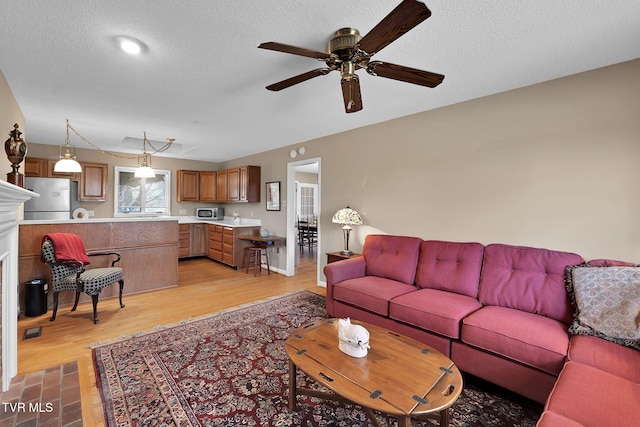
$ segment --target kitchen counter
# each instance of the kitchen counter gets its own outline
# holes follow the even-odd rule
[[[181,224],[186,224],[199,223],[212,224],[219,225],[227,227],[259,227],[262,225],[262,221],[258,219],[246,218],[241,218],[239,223],[234,222],[232,217],[227,217],[225,216],[223,220],[206,220],[200,219],[194,216],[179,216],[170,218],[177,218],[180,225]]]
[[[88,252],[117,252],[121,254],[121,260],[117,265],[123,268],[125,301],[127,294],[177,286],[178,282],[178,226],[177,218],[166,217],[161,218],[138,217],[140,218],[100,218],[84,220],[32,220],[22,221],[19,225],[19,267],[20,295],[24,296],[22,283],[37,278],[44,278],[50,282],[50,273],[48,267],[40,261],[41,241],[44,234],[60,232],[77,234],[82,238]],[[102,290],[101,299],[117,296],[118,286],[110,286]],[[92,257],[91,265],[97,267],[108,266],[109,261],[108,257]],[[60,292],[60,304],[71,304],[75,295],[71,292]],[[91,301],[87,295],[82,294],[81,301]]]
[[[190,224],[194,223],[213,224],[229,227],[252,227],[261,226],[262,221],[258,219],[242,218],[239,223],[234,222],[232,217],[226,217],[222,220],[203,220],[193,216],[120,216],[118,217],[104,218],[72,219],[59,219],[37,220],[24,220],[19,223],[22,225],[45,224],[72,224],[95,223],[130,222],[168,221],[178,221],[179,224]]]
[[[179,217],[162,216],[156,217],[144,217],[122,217],[100,218],[76,219],[50,219],[28,220],[24,220],[19,223],[22,225],[45,224],[75,224],[115,222],[138,222],[161,221],[176,221]]]

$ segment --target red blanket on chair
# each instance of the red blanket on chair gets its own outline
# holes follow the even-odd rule
[[[83,241],[79,235],[67,233],[52,233],[50,234],[45,234],[42,239],[43,242],[48,239],[52,242],[54,250],[54,254],[57,262],[78,261],[86,265],[90,263]]]

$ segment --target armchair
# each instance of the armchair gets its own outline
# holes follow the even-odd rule
[[[49,266],[52,278],[53,298],[54,306],[51,321],[56,320],[59,291],[70,291],[75,292],[75,301],[71,311],[75,311],[78,304],[80,293],[84,292],[91,296],[93,307],[93,318],[94,324],[98,324],[97,309],[98,297],[102,289],[117,282],[119,286],[119,301],[121,309],[125,307],[122,301],[124,282],[121,268],[114,266],[120,259],[120,254],[113,252],[106,252],[86,253],[83,242],[78,235],[63,233],[56,233],[43,236],[41,250],[41,259]],[[67,257],[56,257],[56,251],[53,240],[58,238],[69,239],[77,245],[79,251],[85,252],[82,256],[78,256],[74,259]],[[86,269],[88,262],[87,256],[116,256],[111,263],[111,267],[106,267]]]

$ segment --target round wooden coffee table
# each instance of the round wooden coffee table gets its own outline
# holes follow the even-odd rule
[[[370,333],[370,348],[365,358],[353,358],[338,349],[338,319],[321,319],[292,331],[284,346],[289,357],[289,409],[296,410],[297,394],[358,404],[365,409],[374,425],[379,425],[373,411],[397,417],[399,427],[411,427],[411,417],[436,417],[442,426],[449,426],[449,408],[458,398],[462,390],[462,376],[452,361],[436,350],[424,344],[377,326],[355,321],[351,323],[363,325]],[[317,390],[297,388],[296,375],[298,367],[309,377],[333,392],[328,393]]]

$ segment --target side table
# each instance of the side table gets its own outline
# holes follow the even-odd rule
[[[327,264],[343,260],[360,257],[362,256],[362,254],[356,253],[350,255],[346,255],[342,254],[339,252],[328,252],[330,253],[326,253],[327,257]]]

